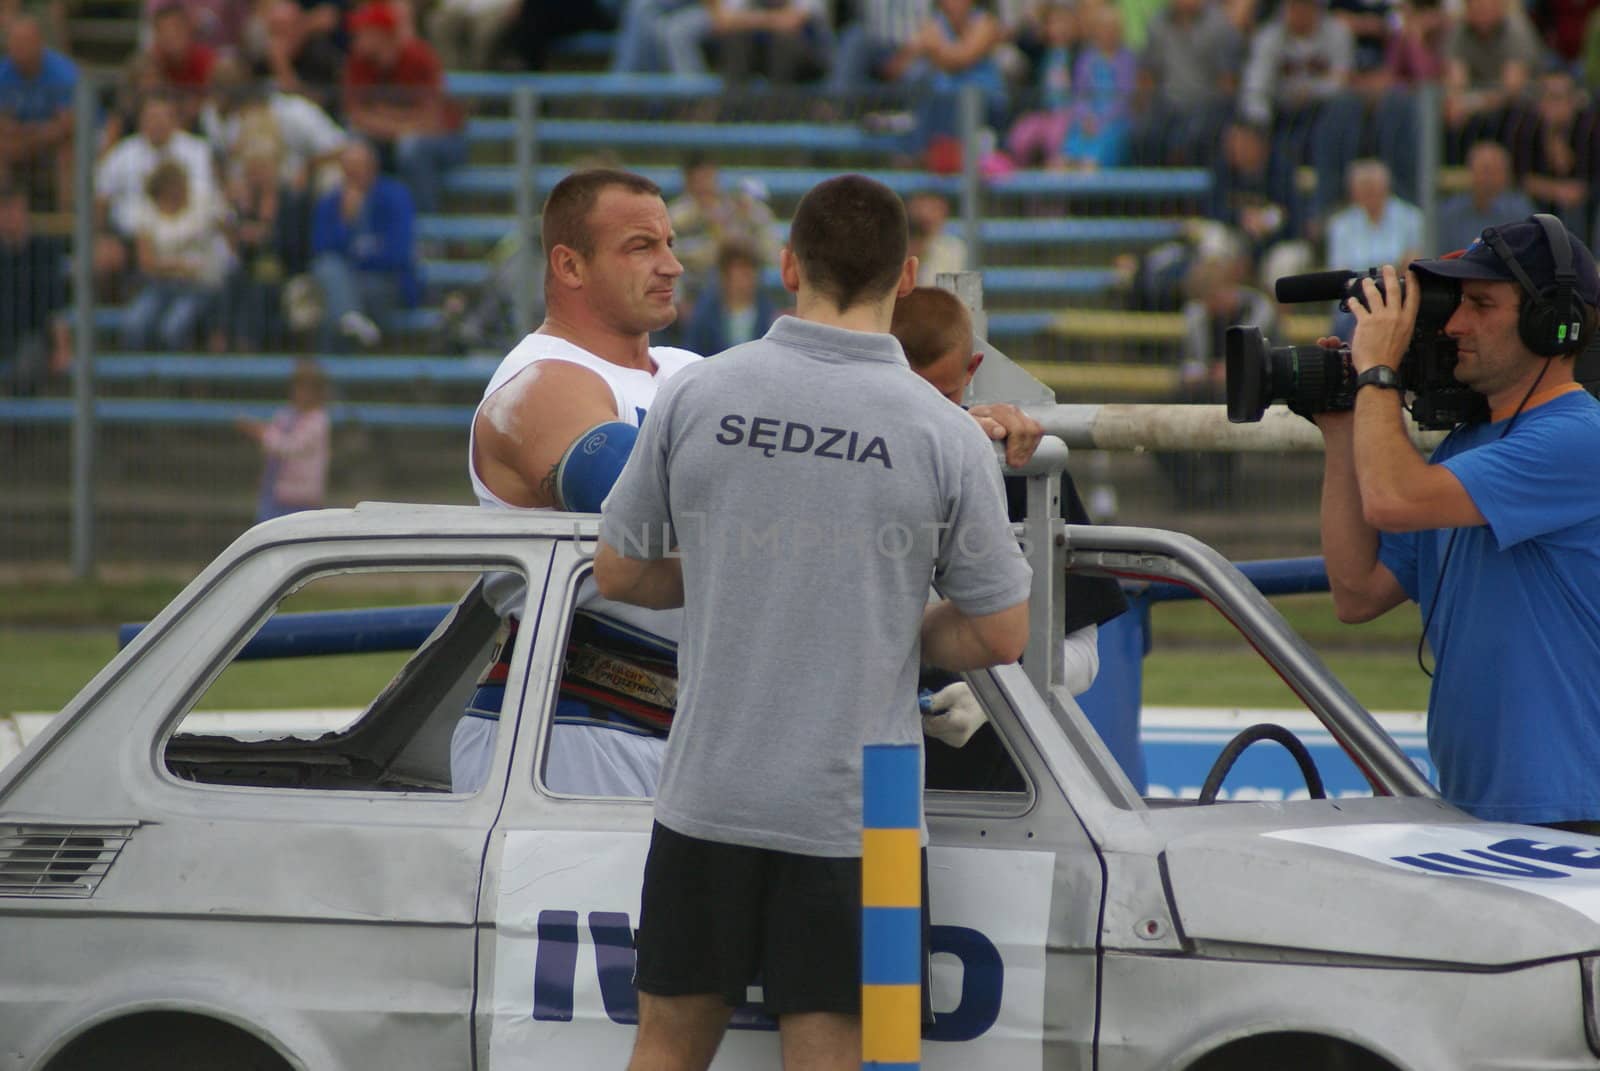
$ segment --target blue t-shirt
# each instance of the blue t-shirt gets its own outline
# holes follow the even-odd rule
[[[1380,558],[1420,607],[1437,661],[1429,700],[1428,741],[1443,796],[1481,819],[1535,823],[1600,819],[1600,482],[1594,474],[1600,459],[1600,403],[1585,393],[1568,393],[1522,413],[1505,439],[1506,421],[1456,430],[1432,456],[1458,478],[1488,523],[1482,526],[1382,536]],[[1435,608],[1439,569],[1453,532],[1455,539]]]
[[[23,123],[40,122],[54,118],[62,109],[70,108],[78,76],[75,65],[61,53],[45,48],[39,73],[33,78],[26,78],[9,58],[0,61],[0,111]]]

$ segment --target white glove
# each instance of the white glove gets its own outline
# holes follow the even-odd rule
[[[931,713],[922,716],[922,726],[924,734],[955,748],[963,747],[977,730],[988,721],[986,714],[966,683],[958,681],[933,694],[930,700]]]
[[[1077,696],[1088,690],[1094,684],[1099,668],[1099,659],[1097,641],[1097,626],[1090,624],[1065,636],[1062,645],[1062,672],[1063,682],[1070,694]]]

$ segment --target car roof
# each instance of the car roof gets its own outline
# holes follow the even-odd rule
[[[479,506],[376,502],[364,502],[351,509],[329,509],[298,512],[257,525],[237,539],[233,550],[241,552],[269,545],[320,538],[401,537],[425,536],[597,538],[599,529],[599,515],[566,513],[550,510],[517,510],[484,508]]]

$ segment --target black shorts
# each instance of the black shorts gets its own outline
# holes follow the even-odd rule
[[[762,984],[765,1012],[773,1016],[809,1012],[860,1014],[861,866],[860,858],[817,857],[703,840],[683,835],[656,822],[645,868],[640,924],[636,940],[636,988],[656,996],[718,995],[733,1008],[746,1003],[749,986]],[[928,1013],[926,856],[923,861],[923,1000],[925,1021],[932,1021]]]

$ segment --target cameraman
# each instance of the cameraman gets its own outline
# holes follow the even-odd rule
[[[1316,414],[1326,444],[1321,520],[1322,542],[1338,617],[1348,623],[1369,621],[1408,599],[1419,602],[1436,663],[1429,702],[1428,743],[1445,799],[1478,817],[1600,834],[1600,489],[1592,474],[1600,449],[1600,404],[1573,381],[1573,354],[1596,328],[1600,291],[1594,257],[1570,231],[1571,293],[1558,288],[1553,244],[1536,218],[1496,228],[1503,247],[1480,238],[1462,253],[1411,263],[1402,301],[1395,267],[1382,268],[1383,289],[1364,279],[1350,356],[1358,377],[1353,411]],[[1420,292],[1417,271],[1460,281],[1462,299],[1443,330],[1459,345],[1456,378],[1488,398],[1489,421],[1456,427],[1425,463],[1408,440],[1392,375],[1411,343]],[[1517,281],[1508,253],[1538,294]]]

